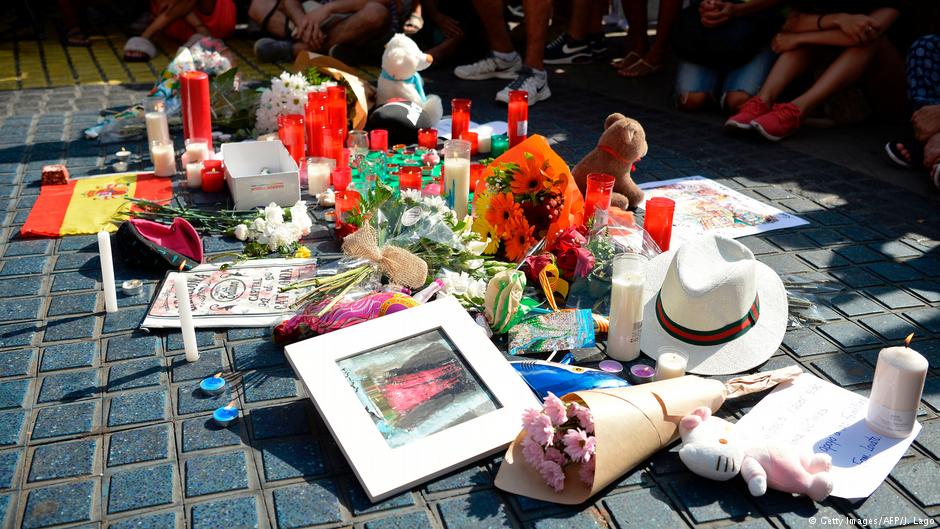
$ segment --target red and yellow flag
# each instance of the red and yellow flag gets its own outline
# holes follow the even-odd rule
[[[165,201],[172,198],[172,179],[157,177],[150,173],[121,173],[90,178],[74,179],[65,185],[46,185],[42,187],[39,195],[21,231],[22,237],[56,237],[66,235],[92,234],[102,230],[116,231],[118,226],[112,222],[121,219],[120,213],[129,211],[133,204],[126,198],[131,197],[156,201]]]

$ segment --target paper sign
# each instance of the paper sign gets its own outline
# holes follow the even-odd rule
[[[922,427],[917,422],[911,435],[903,439],[896,439],[880,435],[869,429],[865,422],[868,404],[867,398],[824,381],[810,374],[804,373],[791,384],[780,386],[763,399],[737,423],[736,428],[742,435],[754,439],[769,439],[830,455],[833,462],[831,474],[834,487],[831,495],[848,499],[867,498],[883,482],[911,444]]]

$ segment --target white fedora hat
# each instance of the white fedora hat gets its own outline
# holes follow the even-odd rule
[[[742,372],[760,365],[773,355],[781,343],[786,329],[788,309],[786,291],[780,278],[772,269],[756,260],[749,249],[735,240],[720,236],[703,236],[687,242],[677,249],[662,254],[649,261],[644,292],[644,318],[641,337],[641,350],[653,358],[658,358],[662,347],[678,349],[688,355],[687,372],[704,375],[723,375]]]

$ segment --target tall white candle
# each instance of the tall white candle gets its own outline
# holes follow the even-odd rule
[[[161,143],[155,142],[151,144],[150,151],[151,159],[154,166],[154,175],[164,177],[174,176],[176,173],[176,163],[174,149],[172,143]]]
[[[658,381],[681,377],[685,375],[688,361],[688,357],[684,354],[678,351],[670,350],[669,351],[661,350],[657,359],[655,369],[655,380]]]
[[[332,171],[331,166],[325,162],[312,163],[308,162],[307,167],[307,173],[308,193],[312,196],[324,192],[329,188],[330,182],[330,175]]]
[[[197,188],[201,187],[202,179],[201,173],[203,168],[203,162],[186,163],[186,179],[187,187],[192,188]]]
[[[174,283],[180,321],[180,327],[184,344],[185,355],[187,362],[196,362],[199,358],[199,353],[196,340],[194,324],[192,313],[190,296],[187,277],[185,273],[180,272],[175,275]]]
[[[102,283],[104,293],[106,310],[109,313],[117,312],[118,308],[117,302],[112,255],[109,232],[101,230],[97,235],[99,251],[99,258],[101,267]]]
[[[904,438],[911,434],[915,423],[928,367],[926,358],[908,346],[914,334],[907,337],[905,347],[892,347],[883,349],[879,352],[866,420],[867,425],[877,433],[894,438]]]
[[[185,149],[186,163],[202,162],[210,158],[210,153],[207,140],[203,139],[190,139],[186,141]]]
[[[164,112],[156,111],[147,111],[145,115],[146,128],[148,144],[154,141],[170,141],[171,139],[169,134],[167,116]]]
[[[607,355],[619,361],[632,361],[640,355],[640,336],[643,318],[643,296],[646,260],[641,256],[633,254],[621,254],[614,259],[610,305],[610,322],[607,343]]]
[[[444,164],[445,180],[445,194],[449,200],[453,200],[452,206],[459,220],[467,215],[469,198],[470,164],[470,160],[461,158],[450,158],[445,160]]]

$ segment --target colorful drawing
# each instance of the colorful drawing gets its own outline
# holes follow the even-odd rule
[[[464,361],[452,343],[440,329],[435,329],[398,342],[340,360],[337,364],[356,393],[360,401],[391,448],[395,448],[496,410],[500,405]]]
[[[304,289],[280,292],[280,287],[316,276],[316,259],[266,259],[251,261],[222,270],[219,265],[202,265],[182,274],[186,275],[193,305],[193,317],[197,327],[256,327],[273,325],[296,312],[292,307],[297,298],[306,292]],[[141,327],[148,328],[179,327],[175,282],[180,273],[173,272],[168,274],[150,308]]]
[[[668,197],[677,203],[674,215],[671,248],[693,237],[707,233],[719,234],[734,238],[807,224],[806,220],[744,195],[721,184],[700,176],[693,176],[675,179],[639,185],[646,193],[646,199],[653,197]]]

